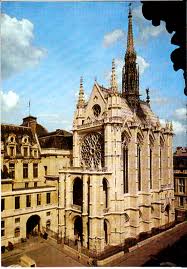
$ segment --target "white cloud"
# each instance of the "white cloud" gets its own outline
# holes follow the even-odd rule
[[[174,113],[174,116],[179,119],[186,119],[187,115],[187,109],[185,108],[178,108],[180,109],[176,109]]]
[[[105,34],[104,38],[103,43],[105,47],[108,47],[112,45],[118,41],[124,39],[125,34],[123,30],[119,29],[117,29],[109,33]]]
[[[121,59],[117,58],[116,60],[115,58],[115,66],[116,74],[116,78],[118,85],[119,88],[121,84],[122,70],[124,63],[125,62]],[[108,83],[108,87],[110,87],[111,74],[112,66],[112,62],[111,65],[111,70],[106,72],[105,75],[105,77]]]
[[[173,130],[176,135],[181,134],[186,132],[186,126],[182,123],[178,121],[172,121],[173,129]],[[160,119],[160,125],[161,123],[162,127],[166,127],[165,126],[167,122],[165,119]]]
[[[155,104],[161,105],[168,104],[172,102],[169,98],[165,97],[158,96],[153,98],[152,97],[152,102]]]
[[[121,85],[122,72],[122,69],[124,65],[124,60],[119,58],[115,59],[116,78],[118,83],[119,89]],[[137,56],[137,62],[139,66],[139,71],[141,76],[144,73],[145,69],[149,67],[149,63],[147,63],[143,57],[139,56]],[[111,77],[111,71],[107,71],[109,72],[106,72],[106,80],[109,81],[110,81]],[[112,70],[112,67],[111,68]]]
[[[33,24],[27,19],[17,20],[16,18],[12,18],[6,14],[2,14],[1,17],[1,62],[2,78],[6,79],[10,76],[19,72],[29,67],[32,67],[38,64],[43,56],[45,55],[45,50],[33,46],[32,42],[34,38],[33,30],[34,28]]]
[[[142,13],[142,6],[140,5],[134,9],[133,10],[132,12],[134,20],[135,20],[139,28],[139,34],[138,41],[140,41],[141,42],[146,40],[151,37],[156,37],[161,34],[161,33],[166,32],[165,26],[165,22],[161,21],[160,25],[155,27],[156,26],[153,26],[151,21],[148,22],[144,17]]]
[[[145,70],[146,69],[150,66],[150,64],[146,62],[144,58],[140,56],[137,56],[137,62],[139,66],[139,71],[141,76],[144,72]]]
[[[160,123],[162,127],[165,127],[166,123],[166,120],[164,119],[159,119]]]
[[[59,124],[59,126],[63,124],[67,124],[68,123],[69,125],[69,120],[63,118],[65,117],[60,114],[54,113],[47,113],[43,112],[45,113],[39,113],[37,117],[42,121],[46,121],[48,123]]]
[[[7,93],[3,93],[3,91],[0,91],[1,103],[2,107],[4,111],[9,111],[17,106],[19,101],[19,97],[16,92],[15,92],[11,90],[10,89]]]
[[[180,122],[178,121],[172,121],[174,133],[177,134],[181,133],[185,133],[186,131],[186,126]]]
[[[144,28],[141,32],[141,39],[144,40],[148,39],[150,37],[156,37],[165,31],[165,27],[164,22],[160,22],[162,23],[158,26],[155,26],[157,27],[151,25]]]

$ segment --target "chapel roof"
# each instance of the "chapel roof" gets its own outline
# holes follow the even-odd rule
[[[140,101],[140,105],[136,113],[132,110],[128,104],[127,100],[120,93],[122,105],[122,116],[128,121],[133,121],[135,117],[138,122],[141,122],[145,124],[146,124],[149,120],[151,124],[156,125],[157,121],[158,123],[158,118],[151,109],[150,105],[145,101],[141,100]],[[113,91],[109,88],[110,89],[105,88],[102,84],[102,86],[97,83],[97,85],[102,92],[105,98],[107,98],[108,94],[111,94],[112,92]]]

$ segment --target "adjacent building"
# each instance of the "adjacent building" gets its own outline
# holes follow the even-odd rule
[[[178,220],[184,220],[187,216],[187,148],[185,147],[177,147],[177,148],[174,154],[174,188],[175,198],[176,218]]]
[[[60,130],[50,133],[42,126],[37,123],[36,117],[29,116],[23,119],[23,123],[20,125],[2,124],[1,127],[1,230],[2,246],[7,246],[9,241],[12,243],[16,243],[32,234],[51,230],[56,234],[58,231],[58,226],[56,222],[58,215],[58,197],[57,186],[54,184],[47,184],[45,176],[48,174],[55,178],[58,174],[58,170],[64,166],[70,165],[71,153],[71,146],[72,135],[66,131]]]

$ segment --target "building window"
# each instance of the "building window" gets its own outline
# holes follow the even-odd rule
[[[104,199],[104,207],[107,208],[108,206],[108,188],[107,181],[104,177],[103,181],[103,185]]]
[[[28,148],[26,147],[23,148],[23,153],[24,157],[28,157]]]
[[[33,177],[36,178],[38,177],[38,163],[33,163]]]
[[[14,156],[14,146],[10,146],[10,156]]]
[[[46,216],[50,216],[50,211],[46,213]]]
[[[46,193],[46,203],[49,204],[50,204],[51,200],[51,194],[50,193]]]
[[[37,188],[37,182],[34,182],[34,188]]]
[[[9,174],[10,178],[14,179],[15,177],[15,164],[13,163],[9,163]]]
[[[174,192],[176,192],[176,178],[174,178]]]
[[[139,143],[137,146],[137,170],[138,184],[138,191],[142,190],[141,189],[141,149]]]
[[[31,207],[31,195],[26,195],[26,207]]]
[[[124,188],[124,193],[128,193],[128,148],[125,146],[123,150],[123,172]]]
[[[28,183],[25,183],[25,188],[27,189],[29,185]]]
[[[51,222],[52,221],[48,220],[46,222],[46,229],[50,229]]]
[[[20,197],[18,196],[16,197],[15,198],[15,209],[19,209],[20,207]]]
[[[20,235],[20,228],[18,227],[16,228],[15,229],[14,236],[17,237],[21,236]]]
[[[34,150],[33,152],[33,156],[36,157],[37,157],[37,150]]]
[[[3,199],[5,198],[1,199],[1,212],[5,210],[5,199]]]
[[[162,177],[162,149],[160,147],[160,180]]]
[[[37,194],[37,206],[41,205],[41,194]]]
[[[160,136],[160,154],[159,158],[160,156],[159,160],[160,158],[159,163],[160,161],[159,165],[160,171],[159,170],[160,174],[160,179],[162,179],[163,175],[163,169],[164,155],[164,142]]]
[[[47,175],[47,166],[44,166],[45,175]]]
[[[185,191],[185,185],[184,178],[179,178],[179,192],[184,193]]]
[[[150,164],[150,172],[149,170],[150,174],[149,172],[150,182],[150,189],[152,189],[152,150],[150,147],[150,160],[149,158]]]
[[[184,197],[180,196],[179,199],[180,206],[184,206]]]
[[[5,221],[3,219],[1,222],[1,236],[5,236]]]
[[[28,178],[28,164],[27,163],[23,163],[23,178]]]
[[[15,218],[15,223],[20,223],[20,218]]]

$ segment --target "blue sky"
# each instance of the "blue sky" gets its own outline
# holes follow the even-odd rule
[[[5,2],[1,3],[3,13],[1,26],[2,44],[2,89],[1,93],[2,105],[2,122],[21,124],[22,118],[28,115],[28,102],[31,101],[31,114],[37,117],[39,122],[50,131],[61,128],[72,130],[72,120],[79,88],[80,75],[84,80],[84,87],[87,97],[91,92],[96,76],[98,83],[108,87],[112,60],[115,57],[119,89],[121,85],[121,69],[123,64],[126,46],[128,7],[128,2],[115,2],[13,2]],[[174,72],[170,56],[175,47],[170,42],[172,35],[168,34],[163,23],[158,27],[153,27],[150,21],[145,20],[141,12],[141,3],[133,1],[133,26],[135,47],[141,72],[140,79],[140,89],[143,99],[145,99],[145,89],[149,86],[152,110],[160,117],[161,121],[166,120],[173,121],[175,133],[174,146],[186,146],[185,136],[186,124],[185,116],[186,112],[185,107],[186,100],[183,92],[184,86],[182,71]]]

